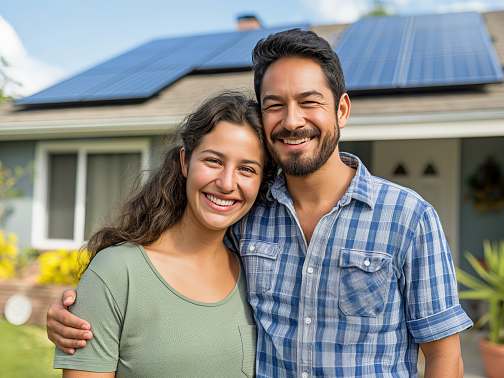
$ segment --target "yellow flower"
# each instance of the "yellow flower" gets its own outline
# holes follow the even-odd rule
[[[37,281],[42,284],[48,284],[75,285],[78,283],[82,269],[88,262],[88,253],[84,251],[74,250],[67,250],[62,249],[58,250],[50,251],[41,254],[38,259],[40,269],[40,273]]]
[[[16,258],[18,253],[17,242],[17,238],[15,234],[11,233],[6,236],[4,231],[0,230],[0,279],[4,278],[10,278],[15,275],[16,267]]]

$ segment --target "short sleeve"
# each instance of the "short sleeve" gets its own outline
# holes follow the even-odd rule
[[[56,348],[54,362],[54,368],[70,369],[97,372],[107,372],[116,371],[119,354],[119,344],[122,319],[121,312],[111,292],[100,276],[89,267],[82,277],[77,288],[77,300],[70,311],[79,317],[87,320],[91,325],[94,337],[87,344],[84,348],[76,349],[75,355],[68,355]]]
[[[434,209],[429,205],[421,217],[410,244],[403,267],[404,279],[403,289],[405,294],[407,324],[409,331],[416,343],[423,343],[441,339],[460,332],[472,326],[472,322],[460,306],[458,296],[456,276],[451,253],[438,216]]]

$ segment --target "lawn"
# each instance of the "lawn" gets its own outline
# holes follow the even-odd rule
[[[31,377],[43,378],[50,377],[61,377],[61,371],[52,369],[52,361],[54,352],[53,346],[47,339],[45,330],[43,328],[34,326],[13,326],[4,320],[0,320],[0,377],[7,377],[18,378]]]

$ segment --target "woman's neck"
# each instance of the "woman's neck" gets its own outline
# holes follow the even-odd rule
[[[211,258],[225,250],[223,240],[226,230],[213,230],[209,229],[198,222],[186,211],[179,222],[164,232],[158,240],[148,246],[148,249],[163,253],[168,252],[171,254],[183,254],[188,257],[192,256],[195,258]]]

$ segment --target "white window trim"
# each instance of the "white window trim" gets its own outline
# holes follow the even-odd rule
[[[91,141],[89,140],[83,141],[39,142],[36,147],[34,185],[34,192],[32,218],[32,247],[43,250],[63,248],[68,249],[76,249],[81,247],[85,241],[84,236],[86,181],[86,157],[88,153],[122,153],[139,152],[141,156],[141,170],[147,170],[150,166],[150,139],[142,138],[140,139],[116,140],[111,139]],[[54,152],[62,152],[77,153],[78,159],[77,165],[76,198],[74,216],[74,239],[48,239],[48,216],[47,205],[48,193],[47,189],[48,177],[48,154]]]

